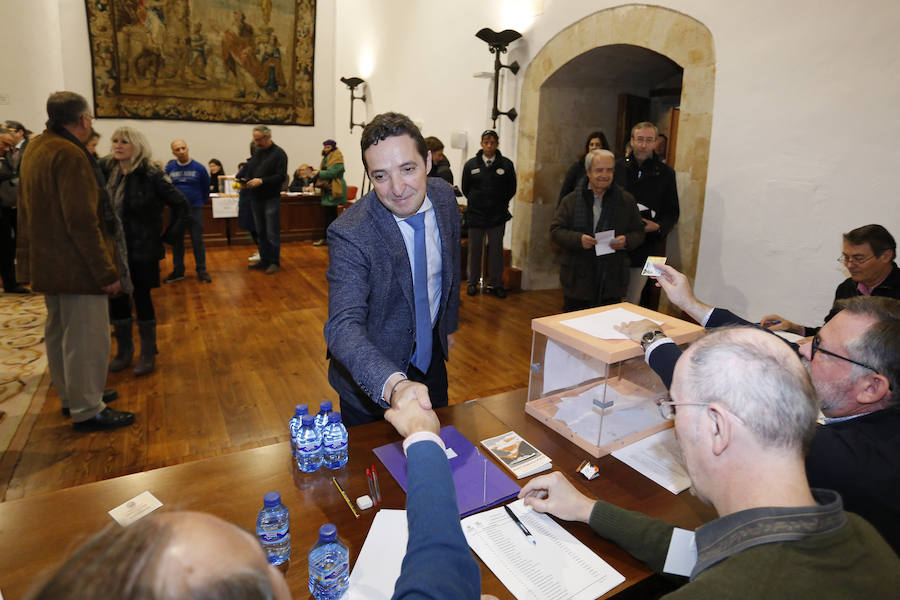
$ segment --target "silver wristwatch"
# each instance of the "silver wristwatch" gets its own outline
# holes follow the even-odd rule
[[[641,342],[640,342],[643,350],[645,351],[649,346],[658,340],[666,337],[665,333],[661,330],[658,329],[656,330],[649,331],[642,335]]]

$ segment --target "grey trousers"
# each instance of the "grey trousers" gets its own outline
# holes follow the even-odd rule
[[[85,421],[100,413],[105,407],[102,397],[107,375],[110,347],[110,338],[108,308],[108,296],[101,294],[92,295],[61,294],[44,296],[47,309],[45,334],[49,368],[52,383],[60,396],[63,408],[69,408],[73,422]]]

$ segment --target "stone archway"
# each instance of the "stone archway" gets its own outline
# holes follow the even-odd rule
[[[535,174],[541,167],[537,144],[541,109],[541,87],[548,78],[574,58],[597,47],[618,44],[639,46],[666,56],[683,68],[681,107],[675,163],[681,211],[675,248],[670,240],[670,262],[693,277],[696,267],[707,175],[715,75],[715,60],[712,34],[702,23],[688,16],[666,8],[642,5],[626,5],[597,12],[584,18],[558,33],[536,55],[527,68],[522,85],[516,161],[519,182],[512,233],[512,252],[523,275],[522,284],[524,289],[538,289],[558,286],[558,267],[549,237],[549,225],[555,211],[557,196],[535,188]]]

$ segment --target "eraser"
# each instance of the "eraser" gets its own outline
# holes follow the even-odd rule
[[[364,510],[371,508],[373,505],[371,498],[367,495],[363,495],[356,499],[356,503],[359,509]]]

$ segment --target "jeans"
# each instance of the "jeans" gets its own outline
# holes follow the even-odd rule
[[[252,210],[258,238],[258,248],[260,256],[260,263],[264,265],[274,264],[280,266],[280,195],[272,198],[262,199],[252,199]]]
[[[468,284],[478,285],[481,278],[482,264],[482,250],[484,238],[487,237],[488,243],[488,263],[490,280],[488,285],[494,288],[502,288],[503,264],[503,242],[505,223],[489,228],[469,228]]]
[[[202,206],[198,207],[191,207],[189,212],[190,218],[189,229],[196,268],[198,274],[206,272],[205,253],[205,249],[203,241],[203,211]],[[184,236],[182,236],[173,243],[173,271],[182,276],[185,272],[184,255],[185,253]]]

